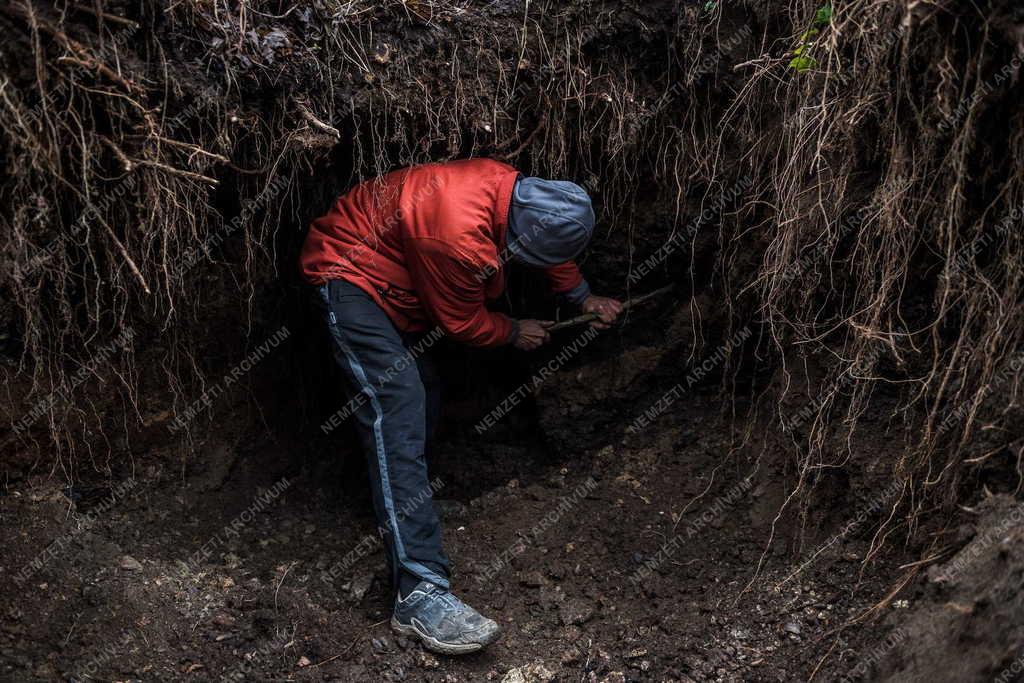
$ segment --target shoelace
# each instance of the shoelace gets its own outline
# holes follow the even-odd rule
[[[431,592],[428,594],[432,597],[437,597],[442,603],[446,612],[455,612],[460,610],[461,606],[461,602],[450,592],[433,585]]]

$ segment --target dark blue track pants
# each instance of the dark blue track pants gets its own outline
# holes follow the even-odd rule
[[[424,335],[402,335],[375,301],[358,287],[343,280],[333,280],[318,288],[318,304],[331,335],[333,353],[347,384],[350,412],[366,453],[375,510],[392,574],[393,586],[423,578],[448,589],[449,561],[442,549],[441,528],[432,497],[424,451],[428,434],[432,430],[439,406],[438,377],[423,349]]]

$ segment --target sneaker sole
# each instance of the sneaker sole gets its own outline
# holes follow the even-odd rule
[[[402,624],[392,617],[390,624],[393,631],[403,635],[412,635],[419,639],[427,649],[440,654],[452,655],[469,654],[480,650],[497,640],[500,635],[500,631],[496,632],[493,638],[486,642],[478,643],[445,643],[420,631],[413,625]]]

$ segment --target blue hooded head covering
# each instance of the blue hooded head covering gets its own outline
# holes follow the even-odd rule
[[[588,244],[593,231],[595,220],[590,198],[582,188],[569,181],[546,180],[534,177],[519,177],[515,183],[510,204],[507,248],[513,259],[522,264],[538,267],[546,267],[566,262],[578,256]]]

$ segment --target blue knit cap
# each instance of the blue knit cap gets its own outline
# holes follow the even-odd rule
[[[549,180],[533,177],[519,177],[515,183],[510,204],[507,247],[514,260],[530,266],[545,267],[570,261],[581,253],[591,238],[595,220],[590,198],[582,188],[572,182]]]

